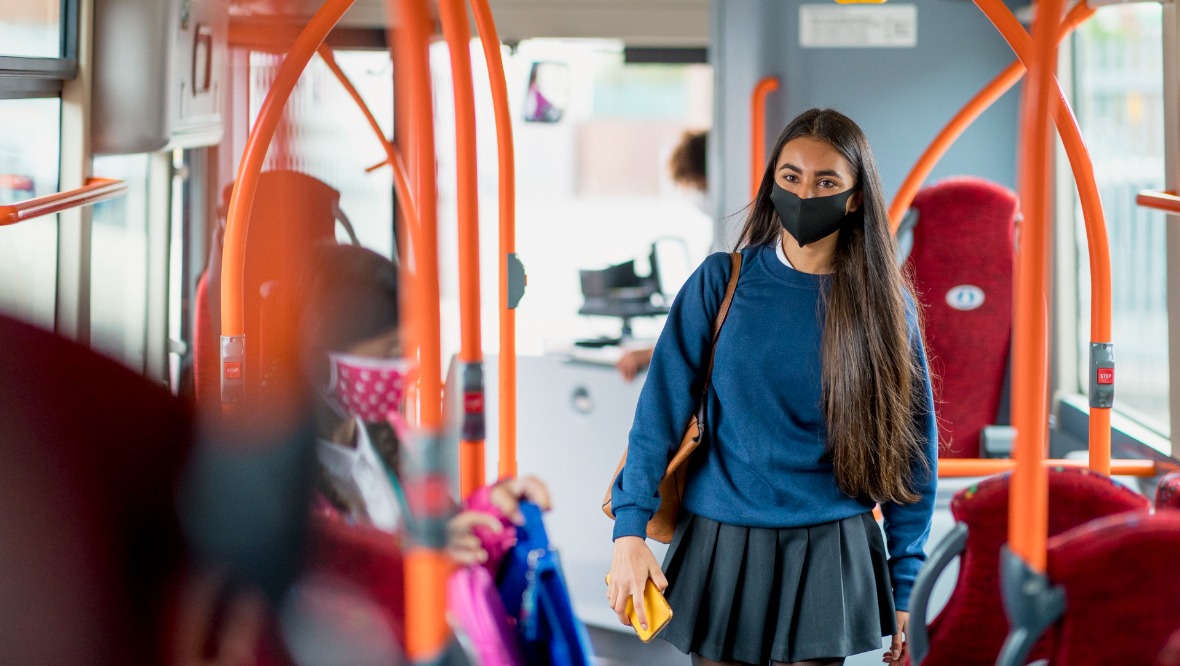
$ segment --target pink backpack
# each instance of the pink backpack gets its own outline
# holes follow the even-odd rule
[[[459,629],[468,636],[478,657],[478,662],[484,666],[523,666],[523,661],[517,639],[517,633],[509,623],[508,616],[493,577],[484,566],[475,565],[458,569],[449,577],[447,589],[447,607]]]

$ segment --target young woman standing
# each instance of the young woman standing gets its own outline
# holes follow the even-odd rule
[[[662,570],[644,541],[645,525],[659,505],[658,483],[693,411],[710,359],[713,323],[730,276],[730,258],[722,252],[708,258],[680,291],[655,350],[630,435],[627,462],[613,489],[614,552],[607,598],[625,625],[625,602],[638,599],[648,577],[666,591],[675,616],[661,637],[693,656],[694,664],[842,664],[846,656],[878,648],[882,635],[894,637],[884,662],[902,661],[910,595],[928,537],[936,487],[936,421],[917,308],[897,265],[877,168],[865,135],[853,121],[835,111],[811,109],[792,121],[778,138],[741,235],[741,277],[718,342],[706,401],[705,444],[691,458],[688,485],[676,531]],[[882,505],[888,548],[871,514],[874,502]]]

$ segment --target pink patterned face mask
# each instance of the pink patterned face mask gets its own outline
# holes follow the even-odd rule
[[[386,359],[331,353],[329,359],[331,374],[325,397],[330,405],[342,416],[359,418],[363,421],[373,423],[386,421],[399,412],[401,407],[406,385],[410,378],[411,365],[401,358]]]

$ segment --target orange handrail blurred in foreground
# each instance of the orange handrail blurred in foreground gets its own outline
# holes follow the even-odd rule
[[[1112,359],[1111,334],[1112,293],[1109,247],[1103,210],[1092,163],[1076,118],[1054,77],[1051,94],[1056,100],[1051,110],[1073,172],[1080,199],[1086,231],[1091,279],[1091,353],[1101,350]],[[977,0],[976,4],[996,26],[1021,61],[1027,62],[1031,55],[1034,44],[1014,16],[1000,0]],[[1091,404],[1089,426],[1090,468],[1104,474],[1110,474],[1110,405]],[[1066,19],[1073,20],[1093,13],[1077,9],[1079,4]]]
[[[1057,49],[1056,35],[1064,0],[1042,0],[1038,6],[1033,30],[1034,48],[1031,61],[1026,61],[1029,72],[1021,104],[1019,180],[1023,214],[1015,294],[1012,387],[1012,412],[1017,434],[1009,516],[1009,545],[1013,552],[1035,573],[1044,573],[1046,565],[1046,546],[1048,527],[1048,478],[1042,463],[1046,446],[1048,413],[1048,323],[1044,311],[1051,257],[1051,221],[1049,193],[1050,142],[1049,129]],[[989,14],[996,27],[1002,31],[1000,23]],[[986,0],[976,0],[976,4],[983,8]],[[1003,11],[1010,17],[1011,11],[1003,6]]]
[[[410,256],[404,243],[399,245],[399,275],[408,288],[402,290],[403,353],[419,363],[419,418],[409,455],[403,464],[403,479],[414,518],[405,556],[406,653],[414,664],[439,663],[451,637],[446,618],[446,578],[452,566],[445,550],[450,515],[447,470],[442,443],[443,418],[442,413],[440,319],[437,218],[432,91],[428,44],[434,30],[426,0],[386,0],[386,15],[393,21],[394,76],[395,100],[402,100],[406,132],[398,132],[397,142],[409,159],[420,225]]]
[[[509,262],[515,258],[515,163],[512,129],[500,43],[494,21],[486,0],[471,0],[471,5],[484,53],[489,77],[497,137],[499,192],[499,316],[500,330],[499,377],[499,478],[515,476],[517,472],[516,439],[516,330],[515,305],[509,303]]]
[[[1016,461],[1011,459],[947,459],[938,460],[938,476],[944,478],[986,476],[1009,471],[1016,467]],[[1149,460],[1116,460],[1111,465],[1111,474],[1141,477],[1150,477],[1157,474],[1156,462]],[[1045,459],[1040,462],[1047,467],[1087,467],[1086,461],[1065,459]]]
[[[458,357],[463,372],[460,378],[462,402],[461,440],[459,450],[460,496],[463,500],[486,483],[484,445],[485,433],[483,361],[480,319],[479,233],[475,105],[468,19],[464,0],[439,0],[439,13],[450,56],[455,112],[458,225],[458,254],[461,343]]]
[[[407,222],[406,227],[411,231],[410,242],[419,225],[418,216],[410,189],[408,177],[405,171],[405,164],[397,148],[386,136],[363,98],[336,61],[332,49],[326,45],[320,45],[318,52],[325,64],[342,85],[361,111],[370,127],[376,135],[386,154],[386,160],[375,168],[388,164],[393,169],[393,182],[399,207]],[[365,171],[375,170],[371,168]]]
[[[1024,74],[1026,70],[1023,62],[1018,58],[993,79],[954,116],[933,140],[912,168],[895,196],[889,210],[891,228],[896,231],[917,193],[934,168],[953,144],[971,124],[1011,88]],[[1082,23],[1092,16],[1095,10],[1082,1],[1073,7],[1060,27],[1058,34],[1058,42],[1069,35]]]
[[[266,154],[275,133],[285,105],[302,73],[320,45],[345,12],[352,6],[354,0],[326,0],[300,34],[281,64],[259,112],[253,129],[248,137],[233,188],[225,227],[221,286],[222,318],[222,403],[233,402],[240,398],[240,391],[230,392],[224,388],[227,379],[233,379],[240,387],[244,382],[243,358],[245,354],[244,325],[244,279],[245,245],[251,212]],[[236,372],[231,376],[230,365],[237,362]]]
[[[756,196],[766,164],[766,100],[770,93],[779,88],[779,81],[777,77],[769,76],[760,80],[756,85],[752,93],[751,106],[751,200]]]
[[[128,188],[124,181],[102,178],[89,178],[83,187],[63,192],[46,195],[7,205],[0,205],[0,226],[7,226],[81,206],[85,206],[125,195]]]
[[[1173,192],[1166,191],[1144,190],[1137,193],[1136,202],[1138,206],[1159,210],[1168,213],[1176,215],[1180,215],[1180,196]]]

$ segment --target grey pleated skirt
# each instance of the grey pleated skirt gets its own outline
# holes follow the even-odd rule
[[[772,660],[782,662],[841,657],[881,648],[881,637],[894,634],[896,621],[884,543],[878,526],[869,513],[819,525],[791,528],[752,528],[728,525],[683,511],[662,567],[670,583],[666,593],[674,617],[660,636],[682,651],[716,661],[735,661],[763,665]]]

